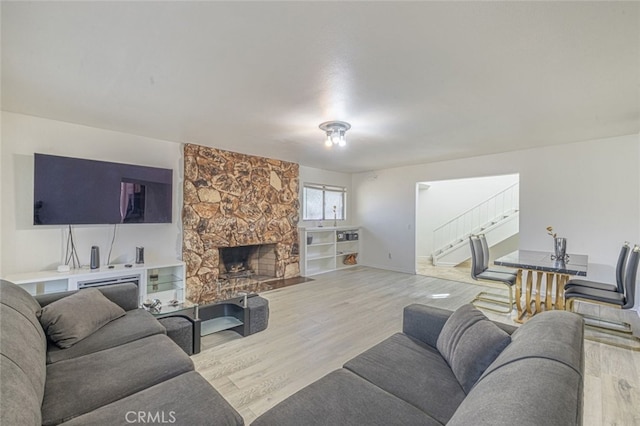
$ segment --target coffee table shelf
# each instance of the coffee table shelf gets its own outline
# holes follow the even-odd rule
[[[231,329],[240,326],[244,324],[242,321],[235,317],[231,316],[225,316],[203,321],[201,323],[201,336],[203,336],[225,330]]]

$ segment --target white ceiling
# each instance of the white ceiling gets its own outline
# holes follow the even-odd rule
[[[22,113],[172,141],[197,143],[240,152],[282,159],[321,169],[356,172],[640,132],[640,4],[636,2],[115,2],[2,2],[2,110]],[[327,120],[343,120],[351,123],[347,148],[325,148],[318,124]]]

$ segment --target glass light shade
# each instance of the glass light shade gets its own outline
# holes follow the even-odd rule
[[[342,147],[346,146],[346,131],[352,127],[349,123],[341,121],[328,121],[320,124],[319,128],[325,132],[326,136],[325,145],[328,147],[335,145]]]
[[[338,144],[340,140],[340,132],[335,130],[333,130],[331,134],[331,140],[333,144]]]
[[[347,146],[346,145],[346,135],[343,133],[345,132],[341,132],[339,139],[338,145],[341,147]]]

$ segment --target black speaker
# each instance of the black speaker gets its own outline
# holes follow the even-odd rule
[[[90,268],[93,269],[98,269],[100,266],[100,262],[99,247],[97,246],[92,246],[91,251],[90,264]]]

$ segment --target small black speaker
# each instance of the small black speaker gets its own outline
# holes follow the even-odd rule
[[[136,247],[136,258],[135,263],[138,264],[144,264],[144,247]]]

